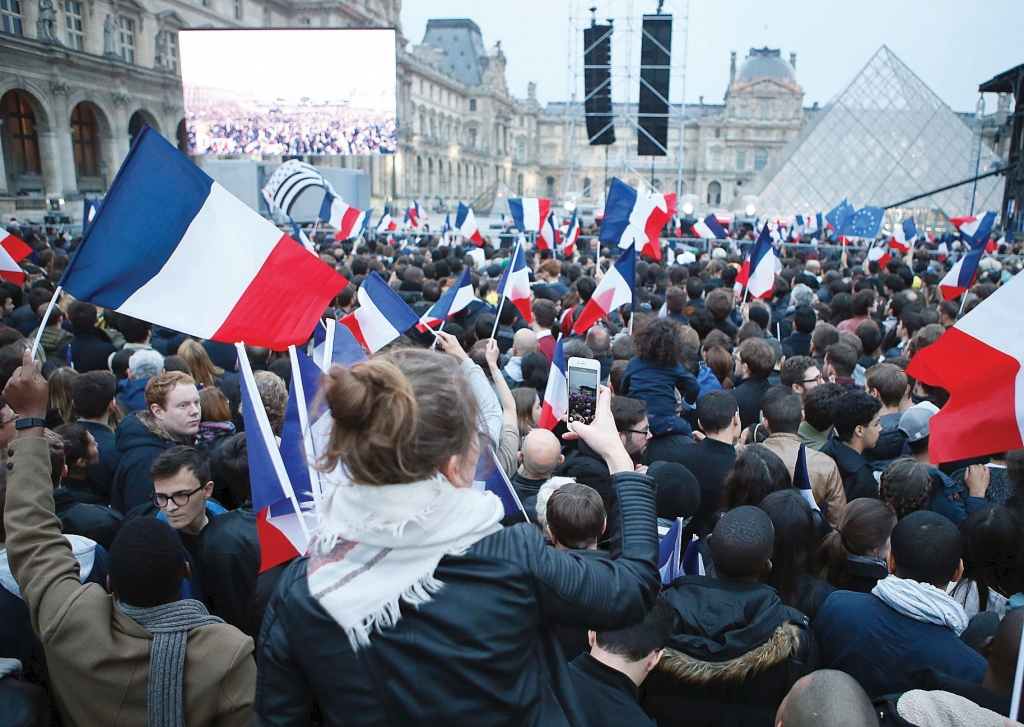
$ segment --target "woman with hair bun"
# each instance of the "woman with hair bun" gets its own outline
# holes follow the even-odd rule
[[[891,507],[881,500],[870,498],[859,498],[847,503],[840,515],[836,529],[824,538],[820,547],[820,560],[823,565],[821,576],[838,589],[870,593],[878,581],[884,579],[888,574],[887,560],[890,536],[897,522],[897,518]]]
[[[289,564],[268,607],[261,636],[256,707],[263,725],[305,724],[314,697],[326,715],[353,725],[564,725],[584,723],[565,663],[551,634],[558,623],[600,631],[623,628],[641,621],[659,593],[654,487],[649,477],[636,473],[615,428],[607,389],[603,389],[593,425],[573,424],[573,433],[606,460],[620,507],[609,512],[610,558],[595,558],[546,546],[537,526],[526,523],[502,529],[503,508],[496,495],[472,488],[481,442],[477,400],[454,356],[418,349],[397,349],[346,369],[334,365],[326,383],[326,399],[334,424],[321,466],[328,473],[320,529],[305,556]]]

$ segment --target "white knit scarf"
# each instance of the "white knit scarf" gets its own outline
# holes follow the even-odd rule
[[[370,631],[394,625],[401,619],[400,600],[415,607],[427,602],[444,585],[433,576],[438,563],[445,555],[460,555],[479,540],[499,530],[504,508],[499,498],[489,492],[454,487],[442,474],[417,483],[382,486],[356,485],[341,477],[339,469],[330,475],[319,532],[310,546],[307,580],[311,594],[346,633],[354,650],[369,644]]]
[[[954,630],[958,636],[965,630],[969,622],[963,607],[941,589],[931,585],[908,579],[902,579],[890,574],[884,579],[878,582],[871,593],[895,610],[918,621],[946,626]]]

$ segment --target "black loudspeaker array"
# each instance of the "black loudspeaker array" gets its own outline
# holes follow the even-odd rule
[[[612,26],[592,24],[589,28],[584,28],[584,56],[585,112],[587,132],[590,145],[610,145],[615,143],[615,137],[611,96],[611,46]]]
[[[637,154],[644,156],[666,156],[667,144],[669,113],[669,86],[671,55],[672,15],[643,15],[640,69],[639,122]]]

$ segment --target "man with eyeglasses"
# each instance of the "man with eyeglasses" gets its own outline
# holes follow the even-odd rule
[[[798,394],[802,404],[807,393],[822,383],[824,379],[814,359],[808,356],[794,356],[786,359],[781,368],[780,375],[781,384],[791,388]]]
[[[197,449],[187,446],[175,446],[163,452],[154,460],[150,470],[154,491],[150,502],[159,509],[158,517],[169,523],[178,533],[185,548],[194,561],[200,535],[211,519],[227,511],[211,499],[214,485],[211,478],[208,460]]]

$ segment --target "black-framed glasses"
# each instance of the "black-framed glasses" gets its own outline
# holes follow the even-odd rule
[[[650,427],[643,430],[638,430],[632,429],[622,430],[626,433],[638,434],[646,437],[650,432]]]
[[[191,496],[203,489],[204,485],[201,485],[190,491],[182,491],[176,492],[169,496],[159,493],[155,493],[151,496],[150,501],[159,508],[165,508],[170,500],[179,507],[183,507],[187,504]]]
[[[799,383],[803,384],[815,382],[816,383],[822,383],[824,379],[823,375],[820,373],[815,377],[803,380]]]

